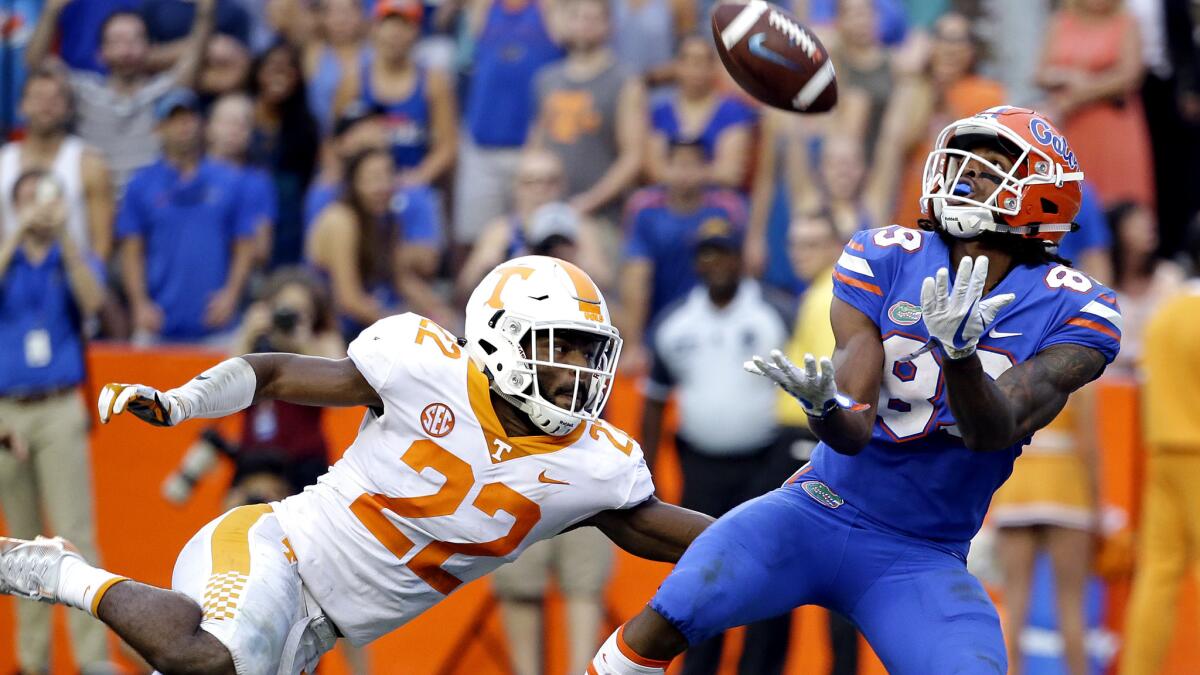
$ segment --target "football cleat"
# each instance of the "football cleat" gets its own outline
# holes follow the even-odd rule
[[[57,593],[61,564],[66,557],[74,557],[82,561],[82,557],[70,543],[60,537],[48,538],[39,536],[32,541],[0,537],[0,593],[51,603],[60,601]]]

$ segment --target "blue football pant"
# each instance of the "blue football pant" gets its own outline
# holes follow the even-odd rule
[[[846,502],[835,508],[816,501],[798,483],[785,486],[744,504],[718,520],[693,543],[649,604],[679,630],[694,645],[731,627],[755,622],[806,604],[820,605],[847,616],[861,631],[892,675],[1004,675],[1007,671],[1005,649],[997,612],[978,580],[967,572],[964,560],[950,548],[883,528]]]

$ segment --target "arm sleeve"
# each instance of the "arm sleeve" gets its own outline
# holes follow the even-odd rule
[[[1039,351],[1060,344],[1074,344],[1095,349],[1104,355],[1107,363],[1111,363],[1115,358],[1120,348],[1122,325],[1122,319],[1115,293],[1100,286],[1098,292],[1094,291],[1086,296],[1086,302],[1075,306],[1074,311],[1064,312],[1058,325],[1054,328],[1039,347]]]
[[[893,258],[902,247],[898,245],[890,246],[881,246],[875,243],[875,235],[888,231],[884,230],[867,230],[856,233],[845,247],[833,270],[833,294],[863,313],[878,325],[883,311],[884,300],[882,287],[890,281],[895,262]]]

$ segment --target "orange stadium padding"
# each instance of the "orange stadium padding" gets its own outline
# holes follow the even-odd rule
[[[168,587],[175,555],[191,535],[219,512],[221,495],[231,476],[226,466],[200,482],[191,501],[183,508],[171,505],[160,496],[161,483],[205,424],[193,421],[174,429],[158,429],[123,417],[106,426],[94,426],[91,437],[99,543],[104,567],[149,583]],[[470,584],[418,619],[368,648],[372,672],[391,675],[508,675],[505,638],[487,580]],[[1103,383],[1100,395],[1106,501],[1134,516],[1142,458],[1138,441],[1136,387],[1125,383]],[[176,385],[220,359],[220,354],[182,349],[137,350],[113,346],[93,346],[89,352],[88,398],[106,381],[139,382],[163,388]],[[607,593],[610,621],[624,621],[640,609],[670,568],[666,565],[648,562],[621,554]],[[797,611],[787,675],[824,675],[830,664],[824,611],[809,607]],[[1182,610],[1168,675],[1193,674],[1200,657],[1194,601],[1189,601]],[[559,621],[562,614],[559,598],[552,596],[548,602],[547,675],[566,675],[565,640]],[[612,422],[630,430],[636,429],[641,407],[634,388],[624,382],[609,404]],[[342,449],[353,439],[362,410],[335,410],[326,416],[326,429],[332,448]],[[12,598],[0,598],[0,673],[15,672]],[[671,501],[679,495],[679,475],[672,448],[664,447],[655,473],[660,496]],[[54,627],[54,674],[75,672],[60,609]],[[1111,602],[1110,625],[1118,630],[1127,584],[1117,583]],[[886,672],[864,644],[861,675],[877,675]],[[322,661],[321,672],[339,675],[348,672],[339,652]],[[722,675],[733,674],[740,639],[735,636],[723,660]],[[137,672],[132,660],[114,643],[114,653],[130,672]],[[221,422],[229,434],[236,432],[236,419]]]

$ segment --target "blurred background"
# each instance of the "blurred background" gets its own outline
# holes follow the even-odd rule
[[[937,131],[951,121],[1001,103],[1034,107],[1050,115],[1069,140],[1087,176],[1084,207],[1059,253],[1117,291],[1125,320],[1122,356],[1035,439],[998,495],[969,560],[1000,606],[1014,673],[1200,673],[1200,628],[1192,582],[1200,549],[1200,352],[1175,329],[1200,323],[1200,229],[1200,2],[1190,0],[797,0],[789,7],[821,37],[837,66],[840,100],[832,114],[800,116],[760,107],[729,81],[714,51],[705,0],[0,0],[0,351],[0,531],[12,537],[63,534],[106,568],[166,587],[181,544],[226,507],[281,498],[313,482],[352,439],[362,412],[264,403],[218,425],[155,429],[123,419],[100,429],[92,402],[105,381],[172,387],[231,353],[283,351],[340,358],[357,331],[386,315],[413,310],[458,333],[466,295],[494,264],[537,252],[575,261],[604,289],[625,342],[619,384],[606,415],[643,443],[662,498],[716,515],[783,482],[815,444],[797,407],[739,367],[756,345],[830,353],[831,267],[855,230],[891,224],[918,225],[921,168]],[[642,607],[669,568],[619,554],[603,537],[585,530],[536,546],[501,574],[468,586],[418,620],[364,650],[337,649],[320,672],[421,675],[581,673],[603,636]],[[850,623],[806,607],[693,649],[671,673],[763,675],[884,672]],[[148,672],[144,665],[91,618],[0,599],[0,673]]]

